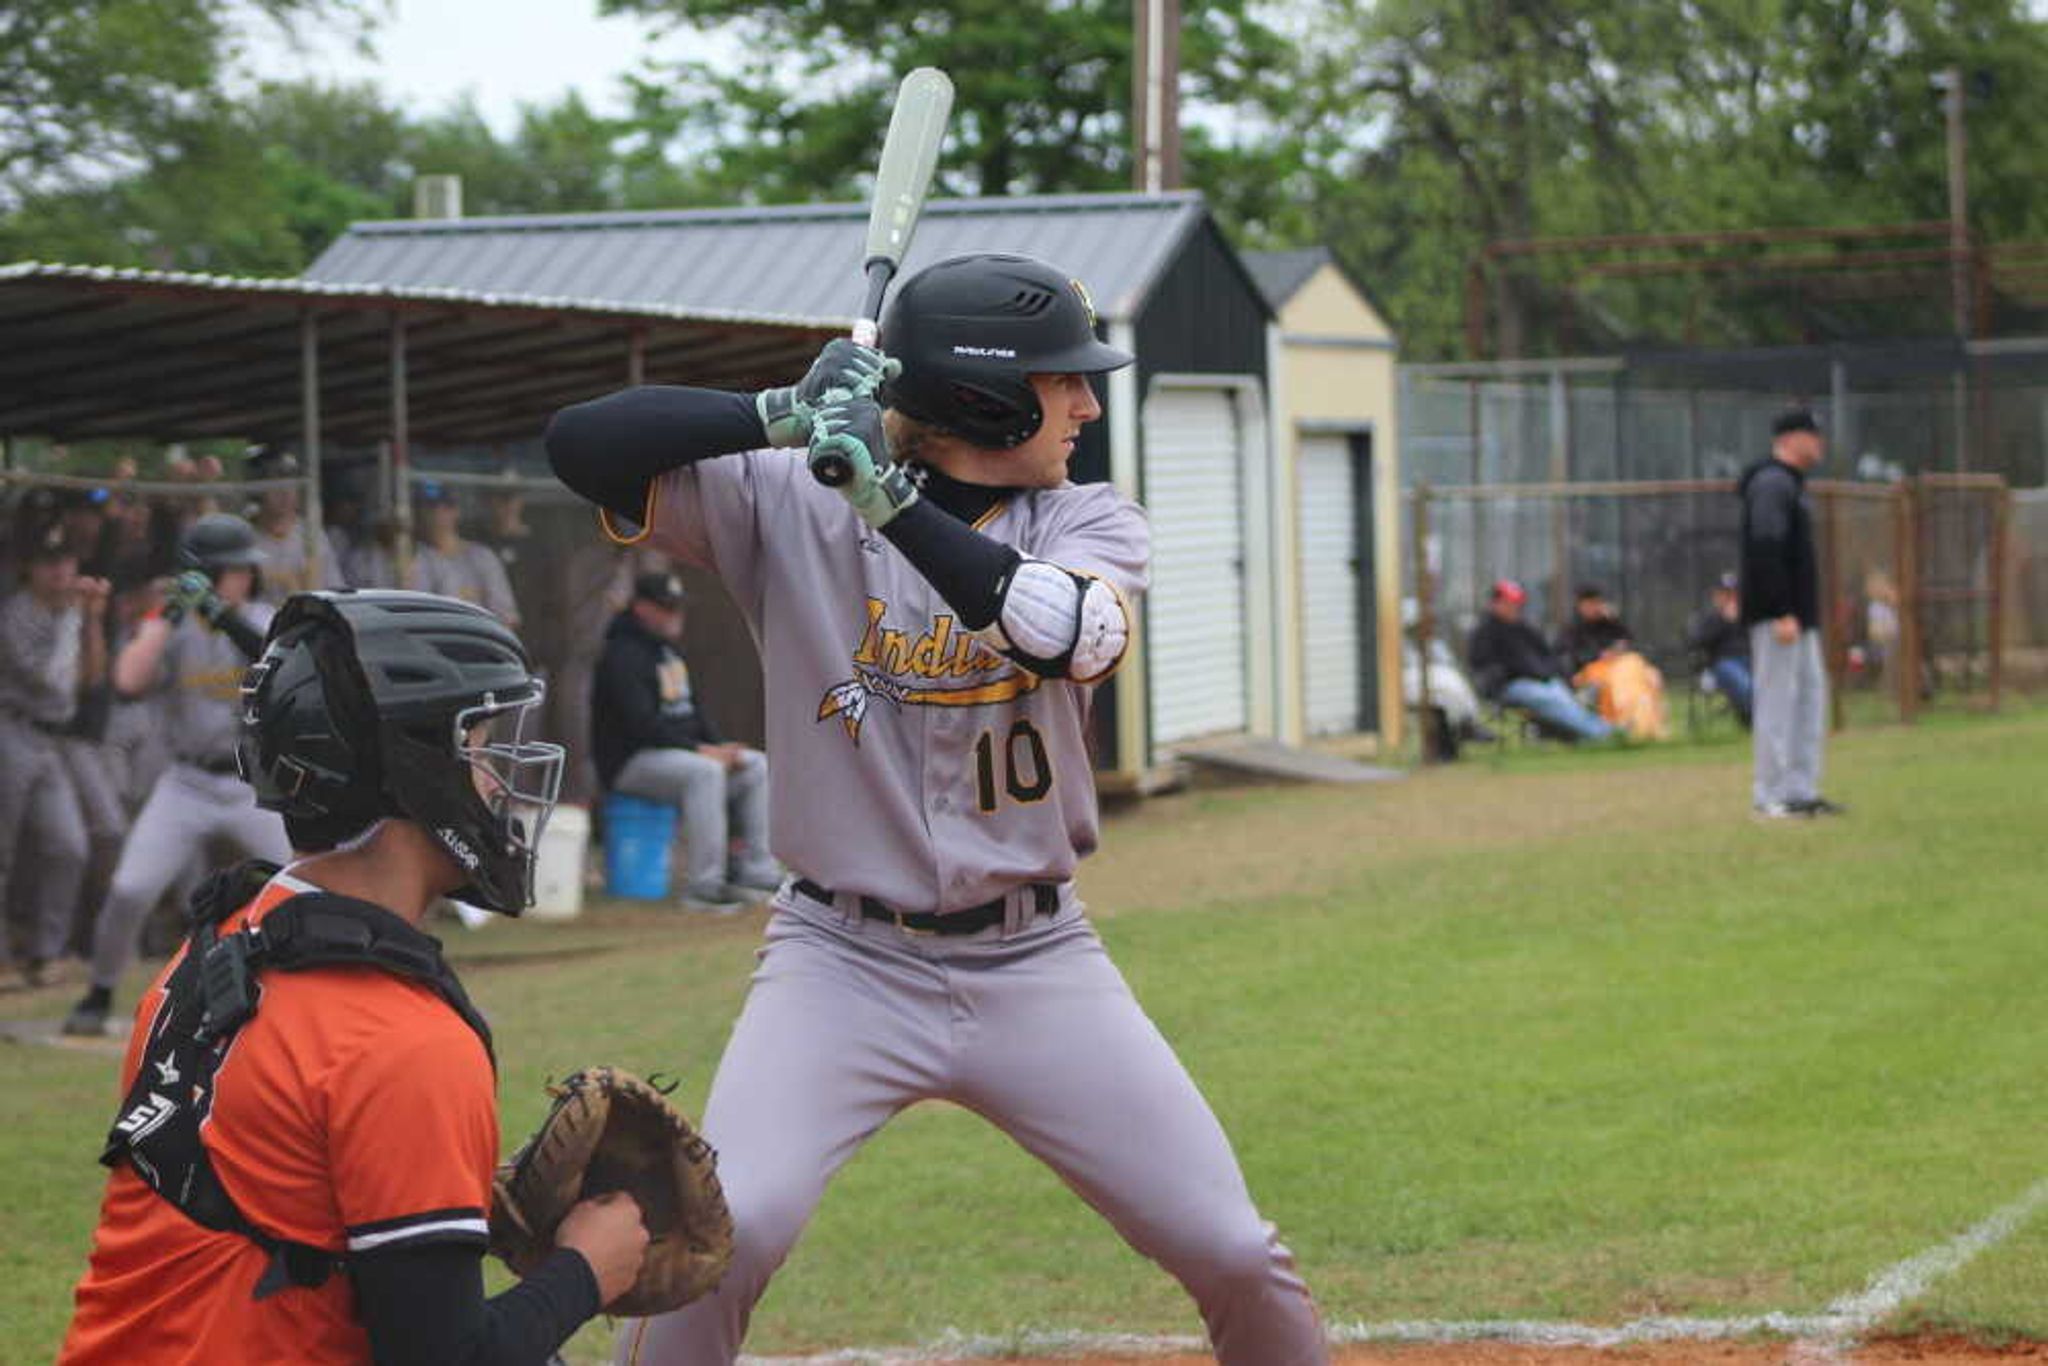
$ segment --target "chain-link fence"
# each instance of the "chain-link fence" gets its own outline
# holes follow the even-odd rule
[[[1627,638],[1679,695],[1704,686],[1706,659],[1700,649],[1714,586],[1739,563],[1739,504],[1729,480],[1419,486],[1410,494],[1410,573],[1418,594],[1418,635],[1446,640],[1460,657],[1498,579],[1515,579],[1527,594],[1522,617],[1550,639],[1562,639],[1582,595],[1597,591],[1625,622]],[[1998,477],[1929,475],[1882,486],[1819,480],[1809,486],[1814,501],[1827,662],[1834,686],[1835,724],[1881,716],[1908,719],[1929,704],[1994,705],[2011,681],[2005,668],[2013,566],[2009,492]]]

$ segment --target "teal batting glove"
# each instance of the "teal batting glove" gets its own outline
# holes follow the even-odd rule
[[[215,591],[211,580],[202,570],[185,570],[174,579],[166,595],[164,617],[171,625],[176,625],[190,612],[211,624],[225,607]]]
[[[816,412],[823,406],[843,399],[872,397],[883,383],[900,372],[900,363],[873,348],[842,338],[831,341],[823,348],[803,379],[793,386],[762,391],[755,396],[757,410],[771,446],[796,447],[808,444]]]
[[[862,396],[825,405],[814,413],[809,446],[809,467],[818,481],[836,489],[868,525],[879,530],[921,496],[902,467],[891,461],[882,420],[882,410],[873,398]]]

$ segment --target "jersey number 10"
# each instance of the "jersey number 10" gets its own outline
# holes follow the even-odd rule
[[[1019,719],[1011,727],[999,755],[994,732],[984,732],[975,744],[979,807],[983,813],[995,813],[999,800],[997,770],[999,762],[1002,772],[1002,789],[1016,802],[1029,804],[1043,799],[1049,791],[1053,780],[1048,754],[1042,737],[1029,720]]]

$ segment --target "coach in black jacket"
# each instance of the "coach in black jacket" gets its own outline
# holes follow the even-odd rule
[[[1795,408],[1774,421],[1772,455],[1746,469],[1737,487],[1741,503],[1741,619],[1749,631],[1753,666],[1754,810],[1761,818],[1776,819],[1838,813],[1841,809],[1818,794],[1827,703],[1827,683],[1821,657],[1821,611],[1818,564],[1805,477],[1825,456],[1825,439],[1812,412]]]
[[[685,661],[677,650],[684,624],[684,587],[674,574],[656,573],[636,578],[632,603],[611,622],[592,686],[592,743],[600,780],[607,790],[679,807],[687,842],[688,874],[682,902],[692,910],[731,910],[778,886],[779,872],[767,848],[768,796],[766,757],[759,751],[723,741],[696,701]]]

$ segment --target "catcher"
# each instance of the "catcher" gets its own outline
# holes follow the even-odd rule
[[[213,877],[193,900],[193,935],[141,1000],[123,1071],[125,1094],[101,1157],[112,1170],[61,1362],[540,1363],[602,1307],[677,1303],[716,1280],[730,1235],[706,1150],[647,1087],[599,1070],[565,1084],[548,1126],[503,1175],[495,1173],[499,1136],[490,1032],[419,922],[434,899],[450,894],[512,916],[528,905],[536,844],[556,797],[564,750],[524,737],[544,698],[521,642],[485,610],[417,592],[303,593],[284,605],[244,683],[239,763],[263,807],[282,812],[300,860],[283,869],[255,862]],[[486,1300],[480,1264],[488,1240],[525,1278]],[[493,1209],[493,1177],[516,1204]]]

